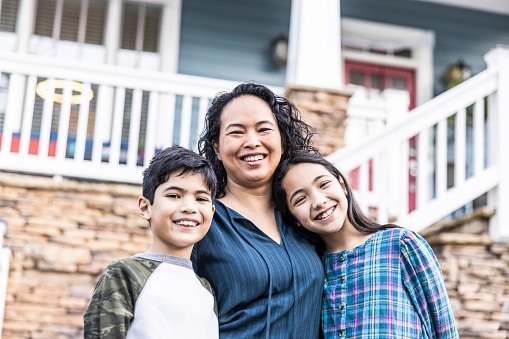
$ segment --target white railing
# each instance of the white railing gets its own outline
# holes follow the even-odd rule
[[[204,115],[212,99],[218,92],[232,89],[237,83],[218,80],[101,65],[86,65],[74,62],[24,54],[6,52],[0,55],[0,120],[0,170],[14,171],[133,183],[141,183],[141,171],[157,149],[174,144],[196,149],[197,140],[204,121]]]
[[[379,222],[395,221],[399,224],[418,231],[445,217],[482,195],[487,194],[489,204],[496,208],[509,203],[509,184],[503,175],[509,171],[509,157],[503,154],[502,148],[509,140],[509,49],[498,47],[486,55],[488,69],[415,109],[404,118],[393,124],[389,124],[384,130],[351,147],[346,147],[327,157],[347,174],[355,169],[357,175],[355,192],[357,200],[366,211],[375,211]],[[504,209],[498,208],[490,229],[492,236],[498,239],[509,239],[509,218]],[[409,173],[416,170],[416,207],[409,211]],[[408,146],[411,137],[416,139],[415,149]],[[416,157],[416,163],[408,160]]]

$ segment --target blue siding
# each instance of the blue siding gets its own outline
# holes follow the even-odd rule
[[[392,24],[401,25],[435,31],[436,43],[434,53],[434,59],[435,95],[443,90],[440,81],[443,72],[448,66],[461,58],[472,67],[472,72],[476,73],[485,69],[486,65],[483,58],[484,54],[499,44],[509,45],[509,16],[471,10],[418,1],[400,0],[341,0],[341,16]]]
[[[221,0],[183,0],[179,73],[217,78],[243,82],[251,80],[274,86],[283,86],[285,82],[285,69],[275,69],[271,64],[269,48],[271,40],[281,33],[288,35],[291,4],[291,0],[259,0],[243,1]]]
[[[276,69],[270,64],[269,45],[271,40],[281,33],[288,34],[291,5],[291,0],[183,0],[179,73],[238,81],[255,80],[272,86],[285,86],[285,69]],[[483,55],[498,44],[509,44],[509,16],[483,12],[419,1],[403,0],[341,0],[341,16],[412,27],[434,31],[436,39],[434,55],[435,95],[443,90],[439,79],[448,65],[462,59],[472,67],[474,74],[486,68]]]

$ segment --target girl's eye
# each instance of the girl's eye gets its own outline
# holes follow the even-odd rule
[[[174,199],[177,199],[179,197],[178,194],[174,193],[169,193],[171,194],[167,194],[167,197]]]
[[[324,181],[320,183],[320,188],[327,188],[331,182],[332,181]]]
[[[298,205],[304,202],[305,201],[305,197],[301,196],[303,197],[298,197],[295,199],[294,200],[294,205]]]

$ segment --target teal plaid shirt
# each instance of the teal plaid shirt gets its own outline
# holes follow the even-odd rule
[[[402,228],[393,228],[379,231],[363,244],[350,251],[345,251],[325,255],[323,259],[326,273],[322,311],[322,324],[325,338],[389,338],[393,339],[404,338],[412,339],[429,338],[459,338],[452,310],[444,284],[442,273],[435,255],[426,241],[418,234]]]

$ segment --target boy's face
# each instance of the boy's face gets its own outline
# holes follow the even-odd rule
[[[321,235],[335,233],[341,230],[347,219],[348,202],[346,197],[344,188],[340,185],[339,181],[323,166],[319,164],[309,163],[301,163],[292,165],[282,181],[282,185],[286,192],[286,202],[290,212],[303,227],[310,231]]]
[[[215,208],[203,175],[190,171],[178,176],[179,172],[171,174],[166,182],[160,185],[155,191],[153,205],[144,196],[138,199],[140,213],[144,219],[150,221],[153,235],[153,240],[149,252],[160,253],[189,258],[194,244],[203,238],[209,230]]]

